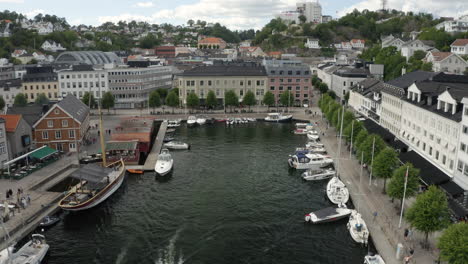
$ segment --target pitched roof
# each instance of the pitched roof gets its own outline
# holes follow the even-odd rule
[[[69,114],[75,119],[79,121],[79,122],[83,122],[86,118],[88,115],[90,111],[88,107],[81,101],[71,94],[68,94],[64,99],[60,101],[57,105]]]
[[[207,38],[202,39],[197,43],[201,44],[205,44],[218,43],[218,44],[225,43],[225,41],[223,39],[214,37],[209,37]]]
[[[468,45],[468,39],[457,39],[450,45],[453,46],[464,46]]]
[[[35,105],[29,105],[21,107],[20,106],[16,106],[8,107],[7,112],[7,114],[12,114],[21,115],[24,120],[31,126],[33,126],[36,121],[39,120],[42,115],[49,109],[48,106],[44,106],[33,104]]]
[[[415,82],[424,81],[422,80],[427,80],[436,75],[438,73],[422,71],[418,70],[418,71],[411,72],[403,75],[395,79],[389,81],[386,83],[400,88],[406,89],[410,86]]]
[[[113,141],[129,141],[136,140],[140,142],[150,142],[150,133],[140,132],[138,133],[117,133],[112,134],[111,139]]]
[[[356,43],[360,41],[361,43],[365,43],[365,40],[361,39],[353,39],[349,42],[354,43]]]
[[[450,52],[442,52],[430,51],[430,52],[432,55],[434,59],[434,61],[441,61],[448,57],[452,55],[452,53]]]
[[[15,132],[18,125],[22,117],[21,115],[10,115],[6,114],[8,115],[0,115],[0,118],[4,119],[6,124],[5,123],[6,131],[9,132]]]

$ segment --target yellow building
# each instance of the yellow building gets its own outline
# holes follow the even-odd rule
[[[22,93],[24,93],[27,99],[28,103],[36,102],[35,101],[42,92],[50,101],[58,101],[59,97],[59,87],[58,83],[57,74],[52,71],[54,70],[50,67],[37,67],[33,68],[27,68],[27,73],[23,76]]]

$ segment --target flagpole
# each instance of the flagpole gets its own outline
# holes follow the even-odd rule
[[[400,218],[399,220],[399,224],[398,228],[401,228],[402,219],[404,210],[404,205],[406,193],[408,177],[409,170],[409,166],[407,166],[407,168],[405,176],[405,180],[403,196],[401,208]]]
[[[339,165],[340,163],[341,151],[342,135],[343,124],[344,110],[344,105],[343,105],[341,113],[341,118],[340,133],[338,149],[338,157],[337,155],[338,160],[337,165]],[[338,166],[337,166],[336,173],[337,171],[337,175],[339,175]]]
[[[362,194],[361,191],[361,186],[363,171],[363,156],[364,152],[362,152],[361,155],[361,162],[360,166],[361,164],[359,183],[359,192],[360,196]],[[359,211],[360,199],[359,202],[357,205],[357,211]]]
[[[350,150],[350,159],[352,158],[353,142],[353,136],[354,124],[354,120],[353,118],[352,125],[351,139]]]
[[[373,164],[374,157],[375,145],[375,137],[374,135],[373,142],[372,151],[371,162],[370,175],[369,182],[369,186],[370,186],[372,182]]]

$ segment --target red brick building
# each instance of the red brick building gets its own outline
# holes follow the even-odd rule
[[[174,58],[175,56],[175,46],[159,46],[155,48],[155,55],[161,58]]]
[[[73,95],[69,94],[61,101],[51,107],[49,111],[40,118],[33,126],[33,136],[37,148],[46,145],[57,150],[67,152],[74,152],[78,150],[89,127],[89,108]]]

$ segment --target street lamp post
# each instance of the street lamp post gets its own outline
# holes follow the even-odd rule
[[[372,149],[371,164],[370,172],[369,185],[370,186],[372,182],[373,165],[374,156],[375,146],[375,137],[374,135]]]

